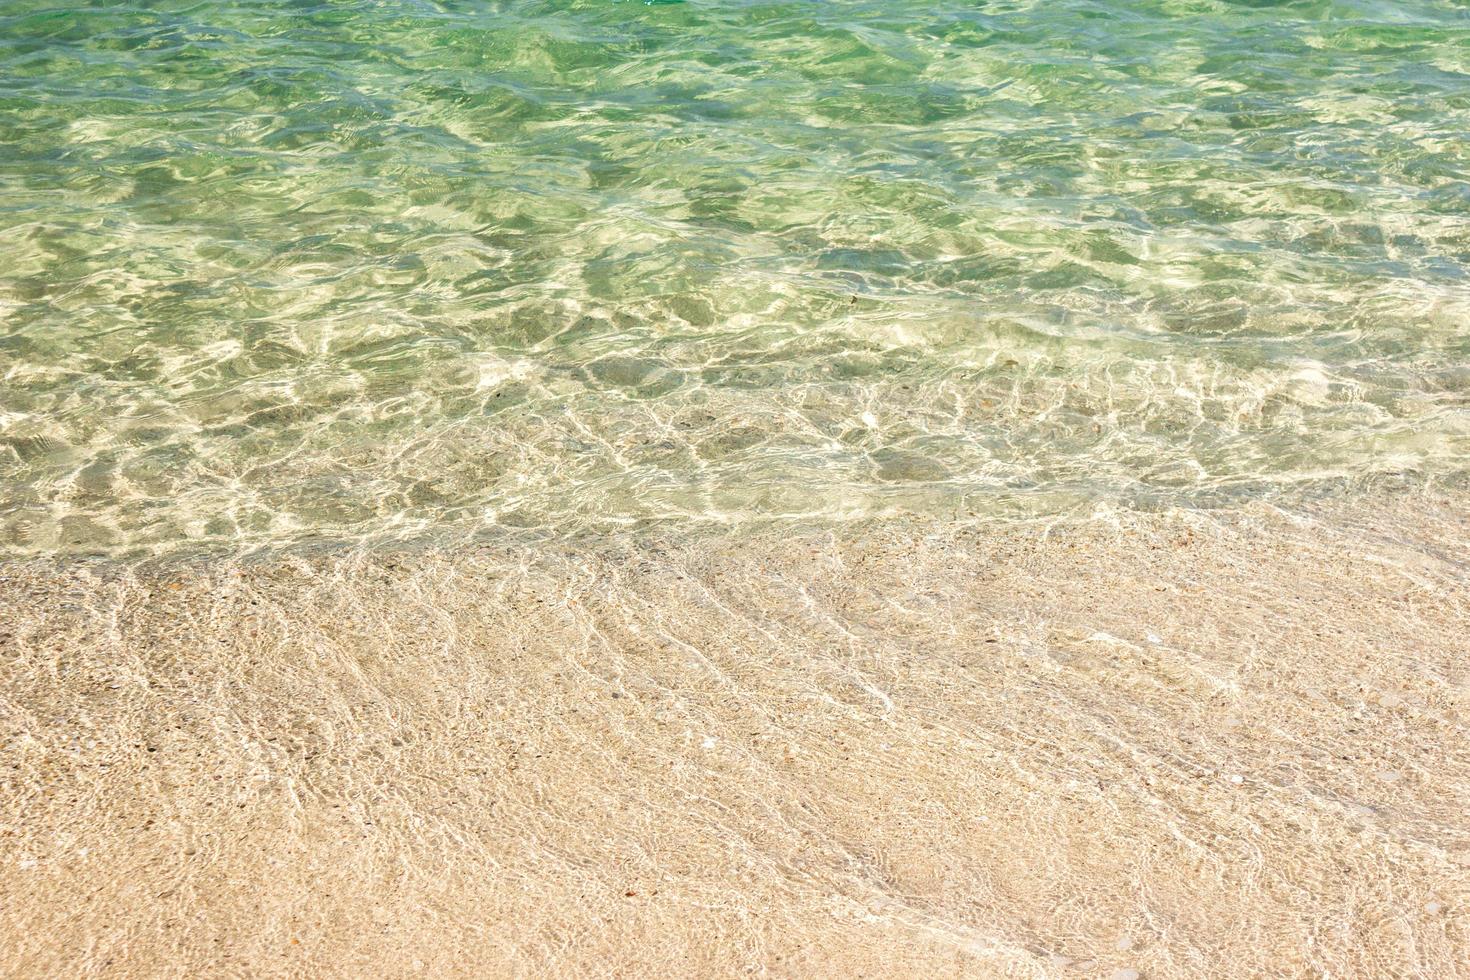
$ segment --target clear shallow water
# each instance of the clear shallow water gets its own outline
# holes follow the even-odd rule
[[[941,2],[164,3],[67,6],[0,0],[0,551],[129,552],[472,532],[504,525],[580,531],[649,521],[836,520],[893,513],[1036,514],[1092,504],[1206,504],[1259,494],[1287,496],[1373,474],[1458,475],[1470,460],[1470,9],[1459,3]]]

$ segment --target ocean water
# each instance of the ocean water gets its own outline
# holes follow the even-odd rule
[[[1451,480],[1470,470],[1470,6],[1448,0],[1255,0],[691,2],[95,2],[0,0],[0,554],[133,554],[473,536],[511,527],[564,535],[682,521],[690,527],[835,523],[907,513],[984,520],[1097,507],[1216,506],[1247,498],[1289,499],[1378,479]]]

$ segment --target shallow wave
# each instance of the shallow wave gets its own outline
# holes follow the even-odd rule
[[[131,552],[474,532],[503,525],[576,531],[658,521],[834,520],[897,513],[1045,514],[1100,502],[1202,504],[1396,474],[1428,480],[1464,472],[1469,452],[1470,72],[1464,11],[1442,2],[1236,5],[1182,2],[931,4],[921,11],[882,3],[248,3],[48,8],[0,0],[0,541],[7,552]]]

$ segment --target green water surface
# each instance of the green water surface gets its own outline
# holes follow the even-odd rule
[[[1442,0],[904,2],[855,0],[228,2],[0,2],[0,554],[129,553],[480,532],[506,526],[573,532],[651,522],[840,521],[897,513],[998,516],[1097,506],[1207,505],[1260,495],[1283,498],[1377,476],[1439,480],[1470,470],[1470,5]]]

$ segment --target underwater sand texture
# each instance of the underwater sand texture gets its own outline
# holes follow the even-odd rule
[[[1260,506],[1227,512],[1124,513],[986,529],[894,520],[831,533],[609,539],[562,550],[498,546],[451,553],[355,553],[240,564],[12,563],[1,570],[0,972],[7,976],[1008,976],[1029,977],[1464,976],[1470,959],[1470,681],[1466,498],[1424,492],[1287,514]]]

